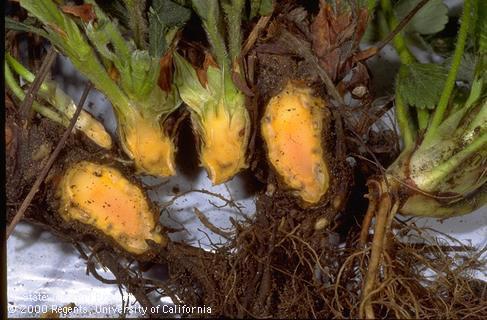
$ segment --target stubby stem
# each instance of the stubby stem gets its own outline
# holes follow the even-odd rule
[[[125,116],[119,123],[120,136],[124,150],[135,163],[136,168],[139,172],[155,176],[161,176],[163,177],[175,175],[175,147],[171,138],[164,131],[159,122],[159,119],[145,117],[134,110],[131,114]]]

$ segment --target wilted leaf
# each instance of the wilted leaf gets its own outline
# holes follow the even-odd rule
[[[320,60],[325,70],[332,80],[336,78],[337,68],[340,61],[339,52],[335,44],[336,44],[338,36],[336,31],[343,29],[347,25],[339,25],[339,21],[344,20],[343,18],[341,19],[335,15],[331,6],[322,2],[320,10],[318,14],[315,18],[311,26],[313,50]]]
[[[61,6],[62,11],[80,18],[85,22],[87,23],[97,18],[96,17],[92,4],[82,4],[84,5],[79,5],[75,6],[67,5]]]
[[[360,94],[354,93],[353,90],[359,88],[358,92],[362,90],[363,93],[363,89],[359,89],[363,87],[366,91],[369,86],[369,82],[370,78],[369,73],[365,64],[361,63],[357,63],[357,64],[351,71],[351,78],[347,81],[342,81],[346,86],[348,90],[352,91],[352,95],[353,94],[357,96],[363,96]]]
[[[407,65],[403,64],[400,68],[397,80],[398,92],[401,96],[406,104],[420,108],[434,109],[440,98],[448,73],[446,68],[437,64],[427,64],[414,63]]]
[[[202,86],[205,87],[207,86],[208,79],[207,75],[207,71],[209,66],[215,67],[219,67],[209,52],[205,52],[205,59],[202,68],[196,68],[196,72],[199,80]]]
[[[109,76],[112,80],[117,81],[119,80],[120,76],[120,74],[114,65],[110,65],[107,71],[108,71]]]
[[[437,33],[444,29],[445,26],[448,21],[448,7],[444,4],[443,0],[430,0],[418,11],[408,24],[405,29],[406,32],[417,32],[421,34],[432,34]],[[398,19],[401,20],[409,14],[421,0],[402,0],[393,8]]]
[[[348,62],[352,41],[357,44],[363,35],[366,27],[368,14],[365,8],[360,9],[358,13],[358,18],[354,19],[351,9],[347,7],[340,11],[335,12],[333,8],[323,0],[320,3],[320,11],[311,24],[311,34],[313,50],[315,54],[319,59],[322,65],[332,80],[335,80],[339,74],[343,72],[342,68]]]

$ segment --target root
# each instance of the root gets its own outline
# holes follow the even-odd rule
[[[377,318],[468,318],[483,319],[487,317],[487,284],[475,277],[476,269],[485,272],[485,254],[487,248],[473,250],[450,238],[425,228],[418,229],[413,222],[393,224],[398,238],[394,238],[388,229],[395,206],[390,193],[384,193],[377,203],[377,217],[382,216],[382,229],[387,238],[387,246],[380,242],[382,251],[374,280],[367,295],[362,288],[361,275],[370,273],[371,263],[367,264],[367,257],[375,247],[365,249],[359,245],[360,228],[351,229],[345,239],[339,242],[330,241],[334,233],[325,229],[313,234],[307,229],[306,216],[298,215],[293,219],[288,210],[281,217],[282,207],[276,207],[272,201],[259,205],[256,217],[250,222],[235,222],[236,234],[229,243],[209,252],[181,244],[173,243],[152,262],[167,265],[169,270],[169,280],[156,280],[145,278],[142,273],[129,267],[132,260],[127,261],[112,253],[112,249],[96,241],[73,233],[59,232],[62,237],[78,244],[81,240],[87,253],[82,254],[91,269],[91,257],[114,272],[116,283],[132,292],[143,306],[150,306],[150,296],[168,296],[177,304],[185,304],[189,306],[211,306],[213,317],[233,316],[263,318],[271,316],[305,318],[313,317],[358,318],[361,312],[368,317],[367,304]],[[314,218],[322,217],[323,212],[316,212]],[[47,221],[44,227],[55,226]],[[206,316],[186,314],[181,316]],[[445,245],[446,241],[455,245]],[[100,277],[100,282],[108,281]]]
[[[368,240],[369,233],[369,229],[373,218],[375,214],[377,198],[378,196],[375,190],[381,186],[375,186],[377,184],[376,180],[369,183],[374,185],[375,188],[369,185],[369,194],[365,196],[369,201],[369,205],[366,214],[362,223],[361,231],[360,236],[360,245],[365,246]]]
[[[475,269],[485,273],[485,260],[482,256],[487,249],[471,248],[447,235],[435,231],[429,228],[418,229],[413,222],[406,223],[393,223],[398,207],[393,187],[388,189],[385,184],[376,182],[369,183],[369,207],[365,218],[360,233],[359,244],[367,242],[368,230],[372,211],[376,219],[373,238],[370,249],[351,255],[340,271],[337,281],[334,301],[343,316],[344,305],[339,299],[344,300],[338,290],[347,277],[342,276],[355,265],[364,278],[357,312],[353,307],[350,314],[354,317],[365,318],[454,318],[471,317],[480,319],[487,316],[487,284],[475,276]],[[360,258],[365,259],[369,257],[366,266]]]
[[[202,224],[215,234],[219,235],[228,240],[230,240],[232,236],[232,233],[230,232],[225,231],[217,227],[209,221],[207,217],[197,208],[195,206],[194,211],[195,214]]]
[[[360,318],[374,319],[375,317],[372,304],[372,299],[375,292],[376,280],[380,267],[385,244],[386,236],[392,222],[392,219],[396,212],[392,209],[396,206],[393,199],[393,195],[388,191],[384,192],[380,190],[381,185],[377,183],[380,189],[378,195],[375,196],[379,198],[377,209],[375,213],[376,220],[373,239],[371,248],[371,252],[366,275],[363,287],[362,296],[360,304]],[[371,216],[370,212],[375,209],[376,203],[373,192],[369,192],[370,202],[372,209],[368,210],[365,219],[370,220]],[[368,228],[370,221],[364,224],[367,228],[366,230],[362,229],[360,242],[364,243],[368,234]]]

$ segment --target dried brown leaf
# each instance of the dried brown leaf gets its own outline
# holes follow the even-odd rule
[[[218,67],[218,66],[211,54],[209,52],[205,52],[205,60],[204,60],[202,68],[198,68],[196,69],[198,78],[201,84],[205,87],[206,87],[207,81],[207,70],[209,66]]]
[[[320,0],[320,11],[311,24],[311,37],[314,54],[318,57],[321,64],[334,82],[340,74],[346,73],[353,64],[349,60],[352,53],[350,49],[354,49],[359,42],[365,31],[368,17],[366,8],[359,9],[355,17],[349,9],[341,12],[335,12],[331,6],[323,0]]]
[[[169,92],[171,89],[173,74],[173,58],[172,51],[168,51],[165,55],[161,57],[160,62],[160,72],[158,81],[159,87],[163,90],[167,92]]]
[[[112,80],[117,81],[118,81],[120,75],[117,69],[113,65],[109,67],[108,72],[109,75]]]
[[[67,5],[61,6],[61,10],[66,13],[73,15],[80,18],[85,22],[89,22],[95,19],[96,19],[96,15],[93,9],[93,5],[91,4],[84,4],[82,5]]]

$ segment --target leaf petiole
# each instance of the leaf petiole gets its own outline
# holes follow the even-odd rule
[[[438,104],[432,117],[432,119],[428,129],[425,135],[425,140],[431,139],[442,122],[452,93],[455,85],[456,79],[461,62],[465,47],[468,33],[469,31],[472,19],[472,5],[474,0],[465,0],[464,7],[461,20],[462,20],[454,53],[451,65],[443,91]]]
[[[14,95],[22,102],[25,98],[25,93],[23,90],[15,80],[11,70],[6,60],[5,63],[5,69],[4,74],[7,87],[11,90]],[[37,112],[43,116],[49,119],[62,125],[67,126],[69,122],[64,118],[54,111],[49,108],[42,105],[36,101],[33,101],[32,109]]]
[[[413,121],[410,114],[409,108],[403,101],[401,95],[396,93],[395,104],[396,116],[399,128],[401,132],[403,139],[405,149],[414,143],[416,132],[415,128],[413,126]]]
[[[429,111],[428,113],[427,109],[419,108],[417,110],[418,126],[419,130],[423,130],[427,128],[430,116]]]

